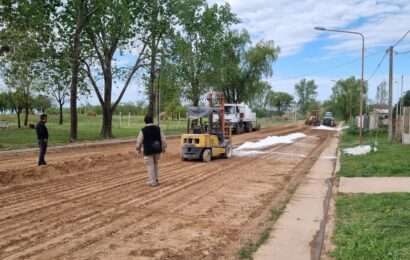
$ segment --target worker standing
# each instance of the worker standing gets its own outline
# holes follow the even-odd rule
[[[144,161],[147,167],[149,176],[149,180],[148,185],[154,187],[160,185],[158,180],[159,176],[158,162],[160,158],[160,153],[165,152],[166,146],[166,142],[165,137],[162,133],[160,128],[153,124],[153,117],[150,115],[146,115],[144,119],[145,126],[139,133],[137,138],[136,147],[138,153],[141,153],[141,149],[143,149],[144,157]]]
[[[39,157],[38,164],[39,166],[44,165],[46,165],[45,156],[47,151],[48,141],[48,130],[46,126],[47,120],[47,115],[43,113],[40,117],[40,121],[37,123],[36,127],[36,131],[39,147]]]

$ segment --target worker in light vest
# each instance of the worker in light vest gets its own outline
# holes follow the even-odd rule
[[[139,155],[143,149],[144,157],[144,161],[147,167],[149,178],[148,186],[154,187],[159,185],[159,169],[158,165],[161,153],[165,152],[166,146],[166,141],[165,137],[161,131],[159,127],[153,124],[153,117],[150,115],[146,115],[144,119],[145,127],[139,132],[136,143],[136,149]]]

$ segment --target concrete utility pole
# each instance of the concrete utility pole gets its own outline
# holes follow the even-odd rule
[[[388,138],[390,142],[393,142],[393,57],[394,49],[392,45],[388,50],[389,54],[389,117],[388,134]]]

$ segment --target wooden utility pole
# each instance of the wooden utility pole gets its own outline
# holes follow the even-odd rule
[[[393,140],[393,57],[394,49],[392,45],[388,50],[389,54],[389,117],[388,134],[388,138],[391,143]]]

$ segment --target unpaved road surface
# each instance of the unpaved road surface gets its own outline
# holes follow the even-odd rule
[[[234,137],[234,143],[239,144],[249,140],[256,140],[269,135],[287,134],[293,132],[305,132],[308,136],[291,144],[274,146],[256,157],[235,157],[229,160],[216,160],[209,163],[193,162],[181,162],[179,155],[179,139],[169,140],[169,149],[160,162],[160,187],[148,188],[146,170],[141,157],[136,156],[134,143],[89,146],[52,150],[47,157],[49,165],[40,168],[35,166],[37,155],[31,152],[2,153],[0,157],[0,259],[235,259],[240,246],[249,236],[249,230],[257,230],[264,216],[268,217],[273,202],[282,196],[290,183],[300,179],[310,169],[329,139],[327,132],[313,132],[300,125],[275,126],[258,132]]]

